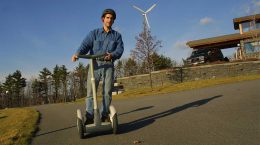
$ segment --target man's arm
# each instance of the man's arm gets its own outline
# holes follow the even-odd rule
[[[85,38],[78,49],[75,54],[78,55],[80,55],[87,54],[89,51],[93,46],[94,37],[94,33],[92,30]]]
[[[121,35],[120,34],[117,40],[117,45],[115,51],[114,51],[111,53],[112,57],[113,60],[120,59],[120,58],[122,55],[124,51],[124,46]]]
[[[77,57],[78,55],[87,54],[89,51],[93,46],[94,34],[92,30],[86,37],[81,44],[81,45],[76,52],[72,57],[73,58],[71,58],[73,62],[77,61],[78,57]]]

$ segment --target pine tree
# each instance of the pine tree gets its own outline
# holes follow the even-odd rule
[[[24,105],[23,104],[23,94],[20,92],[22,92],[24,87],[26,87],[26,79],[22,77],[21,71],[17,70],[11,75],[10,73],[6,78],[6,80],[4,84],[4,88],[8,93],[9,104],[7,104],[11,107]]]
[[[152,56],[152,58],[154,62],[154,69],[155,71],[169,68],[172,68],[174,64],[172,63],[175,61],[170,60],[172,59],[161,54],[160,56],[158,53],[154,53]]]
[[[115,66],[116,78],[124,77],[123,76],[123,64],[122,60],[118,60],[116,65]]]
[[[4,93],[3,85],[2,85],[0,81],[0,95]]]
[[[49,100],[48,97],[48,88],[49,88],[48,84],[48,80],[51,75],[51,73],[45,66],[41,72],[40,70],[40,74],[39,77],[42,83],[42,87],[44,88],[42,88],[44,92],[44,103],[49,103],[50,98]]]
[[[12,104],[13,92],[13,88],[14,80],[11,74],[10,74],[5,78],[5,82],[3,83],[3,87],[6,92],[6,102],[7,102],[6,106],[11,107],[12,107],[13,102]]]
[[[57,101],[59,97],[59,93],[60,83],[61,74],[60,76],[60,69],[58,65],[56,65],[53,70],[52,77],[53,80],[52,85],[53,83],[55,93],[54,98],[53,97],[54,102],[58,102]]]
[[[127,58],[129,59],[125,62],[124,67],[124,76],[132,76],[137,74],[137,64],[135,60],[131,58]]]
[[[67,83],[68,79],[67,81],[68,77],[69,72],[68,74],[67,69],[65,66],[66,65],[62,65],[60,68],[60,74],[61,80],[63,87],[63,97],[65,102],[67,102],[68,93],[67,92]]]
[[[17,71],[13,73],[13,76],[15,80],[15,90],[16,96],[18,100],[17,101],[19,106],[23,105],[23,100],[24,94],[21,94],[22,91],[23,93],[23,88],[27,87],[26,86],[26,79],[22,77],[22,75],[20,71],[18,69]]]

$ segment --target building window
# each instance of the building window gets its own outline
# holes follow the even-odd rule
[[[253,42],[248,42],[244,43],[244,48],[246,53],[251,53],[260,52],[260,41],[257,41]]]
[[[247,32],[251,30],[259,29],[260,27],[260,21],[246,21],[248,22],[243,22],[242,24],[243,32]]]
[[[256,27],[254,28],[259,29],[260,27],[260,20],[256,20],[255,25]]]

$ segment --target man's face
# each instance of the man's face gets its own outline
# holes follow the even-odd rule
[[[109,14],[106,14],[102,19],[104,26],[109,27],[111,27],[113,25],[114,21],[113,15]]]

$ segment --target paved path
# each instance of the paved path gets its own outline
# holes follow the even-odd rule
[[[246,81],[238,83],[223,85],[188,91],[162,95],[122,100],[114,100],[113,103],[117,108],[119,115],[119,124],[120,129],[118,135],[107,133],[90,136],[85,139],[79,139],[76,127],[76,109],[80,108],[84,111],[84,103],[68,104],[61,104],[45,105],[34,107],[41,112],[41,120],[39,126],[40,130],[37,133],[32,142],[33,145],[83,145],[87,144],[92,145],[131,145],[135,144],[146,145],[226,145],[255,145],[260,144],[260,80]]]

